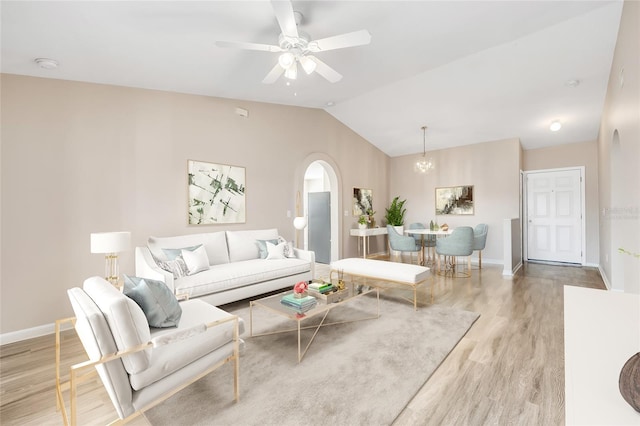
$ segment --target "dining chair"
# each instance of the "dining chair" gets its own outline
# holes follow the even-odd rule
[[[474,237],[473,250],[478,252],[478,265],[479,269],[482,269],[482,251],[485,248],[488,231],[488,224],[478,224],[474,229]]]
[[[417,245],[426,249],[429,258],[429,262],[431,262],[432,252],[436,244],[436,235],[428,235],[412,234],[415,240]],[[413,223],[409,225],[408,229],[426,229],[425,224],[421,223]],[[425,259],[425,263],[427,263],[427,259]],[[423,250],[424,255],[425,250]]]
[[[473,228],[466,226],[456,227],[447,238],[441,238],[436,240],[436,252],[438,256],[438,274],[445,275],[451,274],[452,277],[470,277],[470,260],[469,256],[473,253],[474,233]],[[468,257],[467,265],[467,271],[460,271],[459,268],[460,267],[457,257]],[[444,271],[441,267],[440,260],[440,256],[445,256],[444,263]]]
[[[410,236],[406,236],[399,234],[393,226],[387,224],[388,242],[389,240],[390,249],[393,251],[399,252],[400,260],[402,263],[402,253],[410,253],[411,257],[411,263],[413,263],[413,255],[415,252],[417,259],[418,265],[420,260],[419,257],[422,249],[420,245],[416,244],[414,237]]]

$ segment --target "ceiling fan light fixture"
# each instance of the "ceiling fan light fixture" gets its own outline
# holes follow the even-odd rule
[[[290,68],[294,63],[295,65],[295,56],[290,52],[285,52],[279,56],[278,61],[279,65],[283,68],[286,69]]]
[[[433,159],[426,157],[426,132],[427,126],[423,126],[421,129],[423,130],[423,153],[421,157],[414,165],[414,171],[417,173],[426,174],[435,169],[435,163]]]
[[[306,74],[309,75],[315,71],[317,65],[313,58],[308,56],[304,56],[300,58],[300,62]]]
[[[289,79],[294,80],[297,78],[297,63],[294,61],[285,71],[284,76]]]

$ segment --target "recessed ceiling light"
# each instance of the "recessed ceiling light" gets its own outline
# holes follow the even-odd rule
[[[52,59],[44,58],[37,58],[34,60],[36,64],[42,68],[49,70],[58,68],[58,62]]]
[[[570,79],[565,82],[565,84],[567,87],[574,88],[580,85],[581,81],[578,79]]]
[[[562,125],[559,120],[554,120],[550,125],[549,129],[554,132],[559,131],[562,126]]]
[[[332,101],[330,101],[326,103],[326,106],[329,107],[333,106],[336,104]]]

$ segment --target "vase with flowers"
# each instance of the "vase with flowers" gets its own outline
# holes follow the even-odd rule
[[[308,283],[305,281],[301,281],[297,283],[296,283],[293,288],[293,293],[295,298],[302,298],[306,296],[307,296]]]

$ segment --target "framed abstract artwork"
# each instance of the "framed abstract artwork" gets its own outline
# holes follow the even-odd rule
[[[246,219],[245,186],[245,168],[236,166],[188,160],[188,223],[200,225],[241,223],[245,223]]]
[[[372,189],[353,188],[353,216],[368,215],[368,212],[373,210],[372,197]]]
[[[474,215],[474,207],[473,186],[457,186],[453,187],[435,188],[435,197],[436,215]]]

